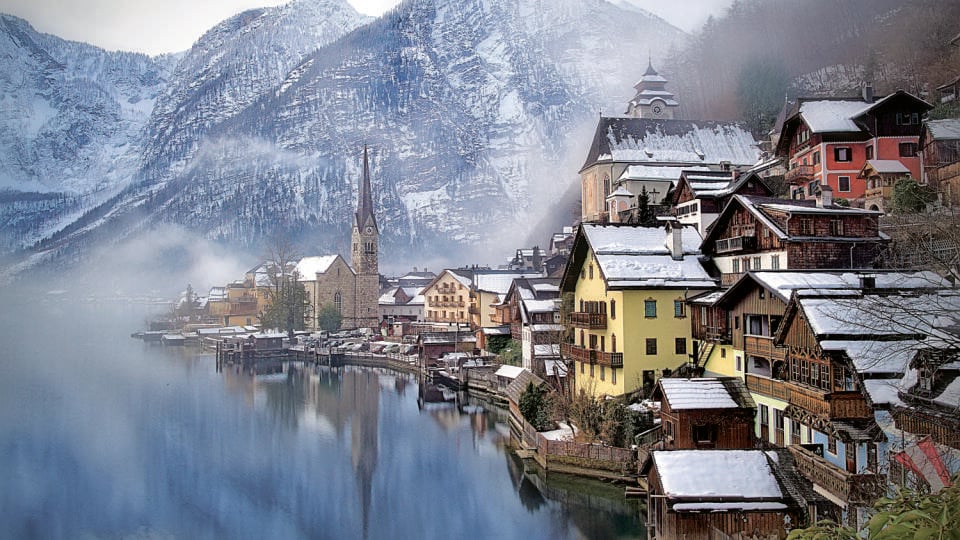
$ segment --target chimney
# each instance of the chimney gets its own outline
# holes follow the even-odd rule
[[[863,100],[867,103],[874,103],[874,89],[872,83],[868,82],[869,83],[865,83],[862,89],[862,94]]]
[[[821,185],[817,193],[816,198],[816,203],[817,207],[822,208],[832,206],[833,202],[832,197],[832,188],[828,185]]]
[[[671,255],[674,260],[681,260],[683,257],[682,232],[682,225],[678,223],[673,223],[670,228],[671,240]]]

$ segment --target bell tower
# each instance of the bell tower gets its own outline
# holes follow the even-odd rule
[[[379,231],[374,214],[369,169],[368,150],[365,144],[363,155],[363,170],[359,188],[358,203],[351,238],[351,262],[356,275],[356,327],[376,327],[379,323],[378,307],[379,289],[379,269],[378,265]]]
[[[640,80],[635,86],[637,92],[635,96],[629,103],[625,114],[631,117],[662,119],[679,119],[679,104],[672,93],[666,90],[665,86],[668,81],[655,70],[652,65],[652,59],[649,59],[647,68]]]

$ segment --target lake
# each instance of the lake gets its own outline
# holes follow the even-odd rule
[[[563,538],[618,538],[644,535],[637,501],[624,501],[622,487],[553,474],[546,479],[505,449],[508,431],[502,410],[476,402],[418,405],[419,384],[416,377],[377,369],[291,369],[285,375],[253,378],[230,369],[217,374],[213,355],[141,343],[128,335],[144,326],[149,308],[125,303],[42,294],[34,298],[5,299],[0,321],[0,536],[14,538]]]

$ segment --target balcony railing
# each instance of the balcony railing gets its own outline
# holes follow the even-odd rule
[[[746,385],[750,391],[785,401],[792,405],[825,418],[840,419],[870,418],[874,415],[872,409],[868,406],[860,392],[829,392],[785,381],[747,373],[746,378]]]
[[[750,355],[759,356],[775,360],[784,360],[786,356],[786,348],[776,347],[773,342],[773,337],[768,336],[750,335],[745,335],[744,339],[745,354]]]
[[[834,465],[803,446],[791,445],[787,447],[793,456],[799,471],[804,476],[815,484],[841,500],[853,504],[870,504],[882,493],[886,486],[886,479],[884,475],[872,473],[860,474],[851,473]]]
[[[564,358],[577,361],[583,363],[597,364],[614,368],[623,368],[623,354],[600,351],[585,348],[569,343],[561,343],[561,352]]]
[[[800,180],[809,180],[813,178],[814,174],[814,167],[809,165],[801,165],[787,171],[784,176],[785,181],[789,183],[794,183]]]
[[[577,328],[588,329],[606,329],[607,325],[607,315],[603,313],[574,312],[569,314],[569,320],[570,324]]]
[[[715,244],[715,251],[717,254],[756,249],[756,237],[743,235],[744,236],[739,236],[717,240]]]

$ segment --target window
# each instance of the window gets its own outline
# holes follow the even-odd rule
[[[790,424],[791,440],[791,444],[801,444],[801,432],[800,428],[801,424],[797,420],[791,419]]]
[[[605,336],[600,336],[600,351],[605,351]]]
[[[656,318],[657,315],[656,300],[644,300],[645,316],[647,318]]]
[[[919,113],[913,112],[898,112],[896,116],[896,125],[912,125],[919,124]]]
[[[646,346],[646,355],[657,355],[657,338],[646,338],[645,344]]]
[[[761,270],[762,268],[761,261],[761,257],[756,255],[753,259],[752,268],[754,270]]]
[[[611,337],[612,344],[611,345],[611,352],[616,353],[617,351],[617,339],[615,334],[614,333]]]
[[[612,319],[616,319],[616,302],[613,298],[610,301],[610,318]]]
[[[826,390],[830,390],[830,369],[828,365],[824,364],[825,365],[821,365],[821,378],[820,385],[821,389]]]
[[[827,449],[831,454],[836,455],[837,453],[837,443],[836,439],[832,436],[828,436],[828,440]]]
[[[839,176],[838,179],[838,191],[843,192],[850,192],[850,176]]]
[[[725,348],[721,348],[720,352],[721,354],[721,358],[726,358],[726,350]]]
[[[874,150],[873,146],[867,146],[865,150],[866,154],[866,159],[869,160],[873,159],[874,155]]]
[[[813,180],[808,183],[807,192],[807,194],[811,196],[815,195],[818,188],[820,184],[820,180]]]
[[[801,235],[814,235],[815,231],[814,226],[814,221],[809,218],[801,218],[800,223]]]
[[[342,296],[340,292],[336,292],[334,296],[334,304],[338,312],[342,312]]]
[[[735,358],[735,370],[739,372],[739,371],[743,371],[742,361],[742,357],[740,355],[736,355]]]
[[[683,355],[687,354],[687,347],[685,338],[675,338],[675,354],[679,355]]]
[[[716,424],[707,424],[705,425],[693,425],[692,432],[694,442],[699,445],[712,445],[716,443],[718,430]]]
[[[595,375],[595,365],[591,363],[590,366],[589,375],[592,379]]]
[[[740,272],[740,268],[739,259],[734,259],[732,262],[732,273],[738,273]]]
[[[750,259],[746,257],[744,258],[743,258],[741,262],[741,266],[744,272],[746,272],[750,271]]]
[[[900,157],[915,157],[917,154],[917,143],[909,142],[899,143],[899,153]]]
[[[769,426],[769,410],[767,405],[761,404],[759,405],[760,411],[760,426]]]
[[[600,367],[600,379],[601,381],[605,381],[605,367],[606,366],[602,365]]]
[[[779,254],[774,254],[772,255],[771,256],[771,269],[777,270],[780,269],[780,258]]]
[[[820,164],[821,159],[820,158],[820,152],[816,150],[813,154],[813,165],[816,165]]]
[[[589,266],[589,272],[588,270],[589,279],[593,279],[594,277],[594,271],[592,263]]]
[[[583,374],[585,373],[585,362],[581,362],[580,365],[580,373]]]
[[[830,221],[830,232],[831,236],[844,236],[844,224],[843,220],[838,219],[834,219]]]
[[[611,381],[613,385],[617,384],[617,375],[616,377],[617,369],[615,368],[611,368]]]
[[[674,300],[674,316],[677,318],[681,318],[685,316],[684,309],[684,302],[681,300]]]
[[[840,162],[848,162],[852,161],[852,153],[850,147],[836,147],[834,150],[834,155],[835,161]]]

